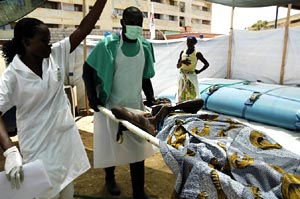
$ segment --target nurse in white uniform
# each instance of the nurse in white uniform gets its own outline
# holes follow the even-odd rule
[[[106,0],[97,0],[93,8],[81,22],[78,28],[67,38],[52,45],[50,43],[50,33],[48,27],[40,20],[33,18],[24,18],[17,22],[14,31],[14,38],[4,45],[2,49],[8,66],[2,75],[0,82],[0,112],[4,113],[15,105],[17,109],[16,115],[18,134],[18,138],[21,154],[16,146],[14,146],[5,129],[5,125],[0,117],[0,141],[1,147],[5,150],[4,155],[6,158],[5,165],[5,169],[13,188],[20,188],[23,179],[22,164],[30,162],[39,159],[43,161],[52,186],[49,190],[36,198],[50,199],[52,198],[69,199],[73,198],[74,191],[73,184],[73,180],[88,170],[90,166],[83,144],[71,112],[69,101],[64,91],[64,78],[70,54],[90,32],[99,18],[106,3]]]
[[[150,80],[154,75],[154,57],[152,45],[148,41],[141,37],[142,30],[143,16],[140,10],[135,7],[127,7],[123,13],[123,19],[121,19],[122,28],[122,33],[109,36],[105,38],[98,43],[90,54],[85,63],[83,75],[89,99],[90,105],[94,110],[98,112],[97,105],[101,105],[110,108],[117,105],[135,109],[144,110],[144,106],[142,102],[142,89],[150,105],[154,100],[152,85]],[[94,117],[94,168],[105,168],[106,178],[106,189],[113,195],[120,195],[120,190],[115,181],[114,172],[115,166],[130,163],[130,168],[133,192],[133,199],[148,199],[149,197],[144,191],[144,160],[154,154],[158,149],[143,139],[129,132],[123,133],[123,144],[116,143],[116,137],[118,129],[118,124],[111,120],[106,116],[101,113],[95,112]]]

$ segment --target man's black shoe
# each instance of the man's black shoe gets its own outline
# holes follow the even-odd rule
[[[107,192],[108,192],[112,195],[120,195],[121,193],[120,189],[116,183],[115,179],[111,180],[107,180],[105,185],[106,187]]]

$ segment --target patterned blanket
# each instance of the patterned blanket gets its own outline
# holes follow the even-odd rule
[[[238,199],[283,198],[292,199],[300,198],[300,169],[299,171],[300,160],[299,156],[285,149],[270,137],[261,132],[233,120],[226,116],[210,114],[176,114],[167,118],[164,122],[163,128],[156,137],[161,140],[160,145],[160,150],[165,162],[176,176],[176,183],[173,198],[188,199]]]

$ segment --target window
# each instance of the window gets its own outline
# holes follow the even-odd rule
[[[78,4],[74,4],[74,11],[78,11],[82,12],[83,10],[83,6]]]
[[[209,25],[212,23],[208,20],[202,20],[202,24]]]
[[[184,17],[180,17],[179,24],[180,27],[185,27],[185,21]]]
[[[59,28],[59,25],[57,24],[48,24],[46,25],[50,28]]]
[[[211,10],[207,7],[202,7],[202,11],[209,12]]]
[[[185,3],[184,2],[180,2],[180,7],[179,5],[180,9],[180,12],[185,12]]]
[[[194,12],[198,12],[201,11],[201,7],[197,5],[193,5],[192,8],[192,9]]]
[[[44,8],[53,9],[61,9],[60,4],[61,3],[56,2],[52,2],[46,1],[43,5]]]
[[[161,19],[161,15],[159,14],[155,14],[154,12],[154,18],[157,19]]]
[[[119,9],[115,8],[113,10],[113,14],[115,14],[117,16],[122,16],[123,12],[123,9]]]
[[[169,20],[172,21],[176,21],[176,16],[170,15],[169,16]]]
[[[192,19],[192,24],[201,24],[201,20],[199,19]]]
[[[68,3],[63,3],[62,5],[62,9],[65,11],[75,11],[76,7],[75,8],[75,4],[68,4],[70,3],[66,4]]]
[[[148,13],[147,12],[143,12],[142,11],[144,18],[148,18]]]
[[[290,22],[291,24],[298,23],[300,22],[300,19],[296,19],[294,20],[293,20]]]

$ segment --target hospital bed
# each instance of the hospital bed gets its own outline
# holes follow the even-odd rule
[[[247,198],[299,198],[300,174],[300,135],[298,131],[277,127],[232,116],[225,115],[206,110],[201,110],[196,114],[183,114],[179,113],[168,117],[164,122],[164,126],[155,137],[127,121],[116,119],[112,112],[104,107],[100,107],[100,111],[116,121],[121,123],[133,133],[160,148],[161,153],[167,166],[171,169],[176,178],[176,182],[174,186],[176,195],[175,198]]]

